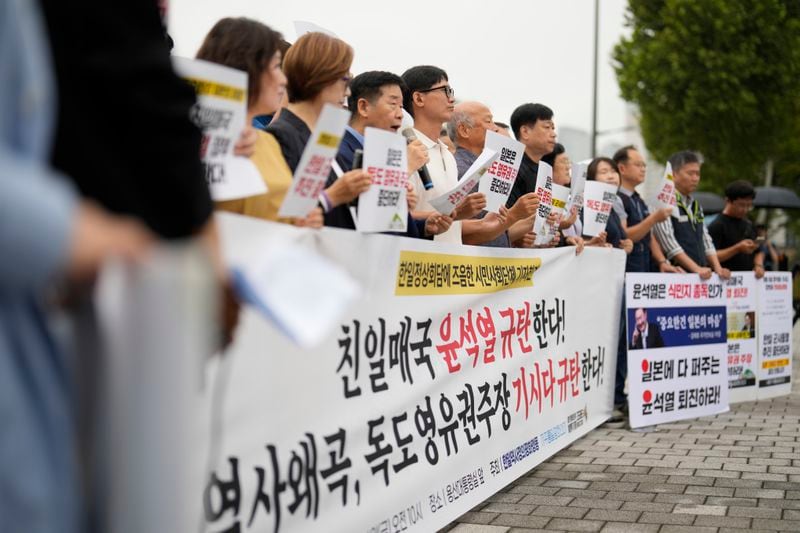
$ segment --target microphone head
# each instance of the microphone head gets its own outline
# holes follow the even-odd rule
[[[412,128],[406,128],[402,130],[401,134],[405,137],[408,142],[412,142],[416,140],[417,140],[416,134],[414,132]]]

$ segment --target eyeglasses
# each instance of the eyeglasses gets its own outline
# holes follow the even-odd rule
[[[439,90],[443,90],[448,99],[454,99],[454,89],[448,85],[444,86],[434,87],[429,89],[416,91],[422,93],[427,93]]]

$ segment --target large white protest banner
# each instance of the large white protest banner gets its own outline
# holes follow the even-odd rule
[[[370,127],[365,130],[363,167],[371,176],[371,187],[359,196],[358,211],[358,231],[369,232],[406,231],[408,215],[407,194],[408,170],[406,143],[404,138],[394,133]]]
[[[331,162],[336,154],[351,113],[343,109],[327,104],[323,108],[316,125],[304,149],[297,167],[294,173],[292,186],[286,196],[279,210],[279,217],[305,217],[317,205],[319,195],[323,190],[331,169]]]
[[[584,196],[583,235],[594,237],[605,231],[616,195],[617,187],[610,184],[594,181],[589,181],[585,183]]]
[[[728,389],[726,307],[724,286],[715,274],[709,281],[702,281],[697,274],[674,274],[627,273],[626,280],[629,408],[630,425],[634,428],[728,411]]]
[[[758,399],[769,398],[791,393],[792,360],[792,275],[787,272],[769,272],[757,282],[758,292],[758,316],[756,321],[759,342],[758,375],[759,384]]]
[[[172,61],[176,72],[193,86],[197,95],[197,100],[191,111],[191,119],[203,133],[200,155],[204,165],[207,180],[213,200],[220,201],[235,199],[265,193],[267,188],[259,172],[248,158],[234,156],[233,151],[235,143],[245,127],[247,96],[247,73],[211,62],[173,56]]]
[[[758,325],[756,320],[757,300],[756,280],[754,272],[732,272],[730,279],[724,281],[725,287],[727,307],[728,371],[730,402],[751,401],[757,399],[757,376],[758,368],[757,331]]]
[[[485,147],[498,153],[499,157],[492,165],[481,180],[478,191],[486,196],[486,211],[493,212],[499,212],[500,207],[506,204],[520,168],[525,148],[523,144],[511,138],[487,130],[486,135]]]
[[[460,203],[476,188],[488,170],[496,161],[500,154],[486,147],[483,151],[463,175],[461,179],[452,190],[430,201],[431,206],[439,212],[449,216],[457,206]]]
[[[337,328],[314,349],[301,350],[259,313],[244,309],[233,347],[207,371],[211,383],[224,378],[227,385],[214,404],[219,413],[211,472],[193,497],[204,499],[205,531],[333,532],[436,531],[605,420],[611,413],[624,254],[620,250],[588,249],[578,257],[569,249],[524,250],[466,247],[395,237],[327,229],[317,232],[227,214],[219,217],[223,246],[254,232],[303,241],[364,285],[364,293],[340,319]],[[606,302],[606,313],[585,302]],[[197,446],[192,452],[206,455],[206,446]]]

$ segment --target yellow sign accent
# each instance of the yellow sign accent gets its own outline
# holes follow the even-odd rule
[[[563,208],[566,206],[566,202],[555,198],[554,199],[553,197],[552,202],[553,207],[559,208]]]
[[[246,90],[232,86],[195,78],[185,78],[195,89],[196,93],[200,95],[206,95],[231,100],[237,102],[241,102],[245,100],[246,94]]]
[[[762,368],[765,369],[785,367],[789,367],[789,359],[779,359],[775,360],[765,361],[762,364]]]
[[[401,251],[398,269],[395,295],[400,296],[470,294],[481,294],[516,288],[532,287],[534,274],[542,265],[541,258],[504,258],[468,256],[408,251]]]
[[[321,146],[325,146],[334,149],[338,147],[340,139],[338,136],[333,135],[329,133],[321,132],[316,143]]]
[[[727,334],[727,338],[730,339],[747,339],[751,338],[750,333],[747,331],[729,331]]]

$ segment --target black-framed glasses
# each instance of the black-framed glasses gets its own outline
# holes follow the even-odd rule
[[[427,93],[439,90],[443,90],[448,99],[454,99],[454,89],[448,85],[444,86],[434,87],[429,89],[416,91],[422,93]]]

